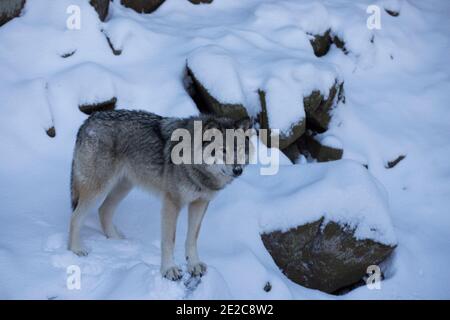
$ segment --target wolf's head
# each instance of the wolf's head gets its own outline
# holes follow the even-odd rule
[[[252,123],[249,117],[238,120],[222,117],[209,117],[202,120],[202,127],[203,137],[201,146],[198,143],[195,152],[203,154],[203,166],[205,170],[216,175],[221,175],[230,178],[234,178],[241,175],[245,165],[249,163],[249,156],[252,147],[250,139],[253,132],[251,128]]]
[[[239,120],[235,120],[225,117],[218,117],[210,115],[199,116],[172,122],[171,139],[170,153],[171,163],[178,165],[187,165],[198,174],[205,173],[210,177],[212,176],[217,178],[217,184],[222,185],[241,175],[244,167],[249,162],[253,147],[249,138],[254,134],[254,130],[250,128],[252,123],[249,117]]]

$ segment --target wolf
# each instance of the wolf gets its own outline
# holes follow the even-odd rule
[[[107,238],[117,239],[124,238],[113,224],[113,216],[118,205],[135,186],[159,195],[162,200],[161,221],[161,275],[171,280],[179,280],[182,276],[182,271],[174,262],[173,253],[175,240],[177,219],[180,211],[184,206],[188,206],[188,229],[185,245],[185,254],[189,273],[195,276],[202,276],[207,270],[207,265],[200,260],[197,249],[197,241],[202,220],[209,204],[216,194],[242,173],[245,165],[237,162],[225,163],[220,159],[226,151],[211,155],[218,158],[207,164],[203,161],[198,164],[175,164],[172,160],[172,151],[177,142],[170,139],[176,129],[185,129],[194,137],[195,121],[201,121],[203,131],[210,129],[218,130],[224,137],[226,129],[241,129],[246,131],[253,125],[249,117],[239,120],[203,114],[186,118],[163,117],[146,111],[115,110],[96,112],[86,119],[78,130],[73,157],[71,175],[71,199],[73,212],[71,216],[68,248],[77,255],[84,256],[88,253],[82,246],[80,238],[80,229],[88,212],[92,207],[101,202],[98,212],[102,229]],[[210,144],[206,141],[201,143],[198,150],[192,147],[192,153],[203,151]],[[245,155],[248,160],[248,148],[245,148]]]

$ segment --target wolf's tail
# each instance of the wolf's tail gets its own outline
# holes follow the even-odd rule
[[[79,194],[74,175],[74,161],[72,161],[71,176],[70,184],[71,192],[71,204],[72,210],[75,210],[78,204],[79,198]]]

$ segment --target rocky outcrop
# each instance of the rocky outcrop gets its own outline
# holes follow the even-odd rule
[[[354,237],[354,231],[350,228],[331,221],[326,223],[323,218],[315,222],[299,226],[284,232],[278,231],[261,234],[264,245],[273,258],[276,264],[289,279],[305,287],[316,289],[329,293],[336,293],[341,289],[358,283],[366,275],[367,267],[371,265],[378,265],[392,253],[395,247],[383,244],[369,239],[359,240]]]
[[[208,91],[200,82],[195,76],[194,72],[187,66],[186,69],[186,75],[187,77],[186,82],[187,90],[190,95],[196,104],[200,112],[205,113],[211,113],[220,116],[226,116],[235,119],[241,119],[249,116],[245,108],[242,104],[235,104],[223,103],[219,101],[208,92]]]
[[[85,104],[79,105],[79,110],[88,115],[92,114],[93,112],[100,111],[114,110],[116,105],[117,99],[118,98],[114,97],[110,99],[103,102],[94,103],[90,104]]]
[[[100,20],[104,22],[108,14],[110,0],[90,0],[90,3],[94,8],[97,12]]]
[[[0,26],[4,25],[6,23],[14,18],[19,16],[22,10],[25,5],[25,0],[4,0],[0,1]]]
[[[156,10],[165,0],[121,0],[121,4],[124,6],[132,9],[139,13],[150,13]]]

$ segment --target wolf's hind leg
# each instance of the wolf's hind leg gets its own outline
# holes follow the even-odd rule
[[[170,280],[179,280],[182,276],[181,269],[174,264],[173,254],[175,242],[177,220],[181,207],[178,203],[171,198],[167,193],[164,197],[161,215],[161,248],[162,252],[161,261],[161,272],[163,276]]]
[[[82,247],[80,237],[80,230],[83,224],[87,214],[94,203],[94,199],[88,199],[80,197],[78,201],[77,205],[72,214],[70,224],[69,240],[68,249],[80,256],[85,256],[89,253]]]
[[[197,241],[200,229],[201,223],[206,212],[208,205],[208,201],[199,200],[190,203],[188,209],[188,231],[186,240],[185,245],[185,249],[186,257],[188,264],[188,272],[195,276],[201,276],[206,273],[207,268],[206,264],[200,261],[198,254],[197,247]]]
[[[100,207],[99,210],[99,215],[102,228],[103,231],[108,238],[115,239],[122,239],[124,238],[113,224],[113,217],[117,207],[120,202],[128,195],[132,188],[132,183],[125,179],[121,179],[111,190]]]

